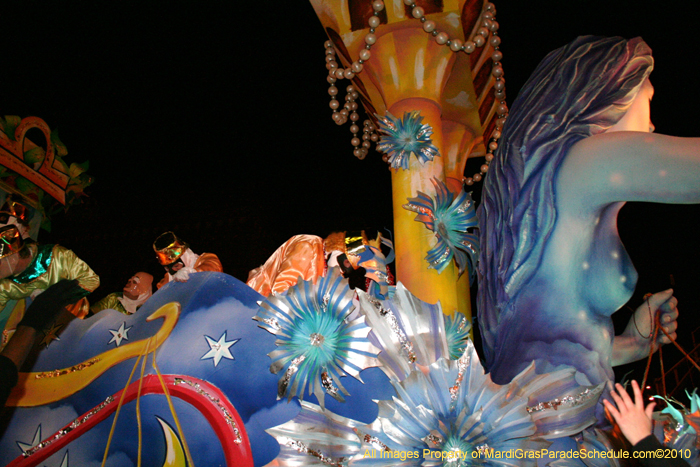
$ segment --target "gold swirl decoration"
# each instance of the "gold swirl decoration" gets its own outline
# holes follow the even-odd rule
[[[6,406],[29,407],[42,405],[61,400],[81,390],[113,366],[132,358],[152,352],[165,342],[178,322],[181,309],[180,303],[172,302],[162,306],[145,320],[150,321],[160,318],[164,319],[163,324],[156,334],[150,338],[137,341],[106,351],[86,361],[67,368],[44,372],[19,373],[19,382],[12,392],[7,402]]]

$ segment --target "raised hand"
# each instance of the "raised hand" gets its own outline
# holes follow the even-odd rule
[[[655,406],[655,402],[651,402],[645,409],[643,402],[641,391],[637,382],[633,380],[632,385],[634,396],[634,402],[630,397],[626,391],[620,384],[616,384],[617,394],[614,389],[609,393],[615,402],[615,405],[603,398],[604,407],[617,424],[623,434],[633,446],[652,433],[652,414]]]

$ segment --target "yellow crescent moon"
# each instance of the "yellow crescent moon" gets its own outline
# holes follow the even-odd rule
[[[186,460],[183,448],[177,435],[167,422],[163,421],[161,418],[156,416],[157,419],[160,423],[165,438],[166,446],[166,455],[163,467],[186,467]]]
[[[72,367],[43,372],[20,373],[18,382],[7,401],[6,406],[29,407],[42,405],[63,399],[81,390],[110,368],[126,360],[155,350],[168,338],[178,321],[181,309],[180,303],[172,302],[162,306],[145,320],[150,321],[160,318],[164,318],[163,324],[156,334],[150,338],[133,342],[107,351]]]

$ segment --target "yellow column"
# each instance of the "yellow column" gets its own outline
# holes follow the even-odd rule
[[[445,313],[449,315],[459,310],[470,317],[468,279],[466,288],[463,280],[458,281],[457,270],[452,263],[440,274],[434,269],[428,267],[425,257],[436,241],[434,232],[427,229],[423,223],[414,221],[416,214],[403,208],[409,198],[416,197],[418,190],[433,196],[435,190],[430,180],[436,178],[444,182],[443,158],[439,157],[422,165],[412,156],[409,170],[398,169],[392,170],[392,184],[397,277],[412,293],[425,302],[432,303],[440,302]],[[396,118],[401,118],[405,112],[419,110],[424,122],[433,128],[432,142],[442,154],[443,150],[443,139],[440,107],[434,101],[422,98],[408,98],[395,103],[389,110]]]

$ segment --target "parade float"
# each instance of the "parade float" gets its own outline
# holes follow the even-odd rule
[[[531,321],[543,330],[534,311],[515,315],[508,307],[513,284],[534,270],[524,258],[543,245],[502,248],[486,218],[516,237],[534,238],[541,227],[524,206],[526,222],[513,224],[481,214],[480,225],[469,192],[493,171],[516,173],[516,180],[486,187],[495,211],[509,192],[535,186],[522,181],[537,170],[522,164],[510,169],[505,151],[498,151],[507,115],[495,5],[480,1],[387,1],[341,2],[311,1],[330,39],[325,45],[332,121],[350,124],[355,157],[365,158],[374,141],[392,170],[397,285],[385,294],[352,290],[336,266],[267,298],[226,273],[199,272],[186,282],[166,284],[133,315],[110,310],[49,328],[36,356],[9,399],[0,445],[0,464],[11,466],[59,465],[286,466],[315,465],[536,465],[556,461],[556,465],[615,465],[613,460],[594,456],[619,447],[619,439],[601,430],[600,402],[607,380],[582,371],[577,359],[544,365],[537,357],[557,355],[550,348],[533,353],[509,329]],[[62,204],[81,173],[56,169],[56,147],[49,145],[44,158],[33,159],[20,124],[11,134],[6,124],[1,135],[3,165],[26,177]],[[670,409],[656,428],[665,434],[668,445],[688,453],[687,458],[696,462],[697,395],[692,394],[689,409]],[[483,288],[494,293],[478,297],[481,305],[494,308],[481,312],[487,362],[481,362],[469,338],[471,317],[468,283],[478,276]],[[369,243],[347,235],[346,254],[360,257],[371,249]],[[594,453],[586,459],[554,459],[547,453],[574,452]],[[466,158],[484,157],[478,173],[464,175]],[[508,365],[513,352],[535,363]],[[359,105],[364,106],[368,119],[360,124]],[[29,178],[28,165],[42,177]],[[17,318],[4,321],[8,332]]]

